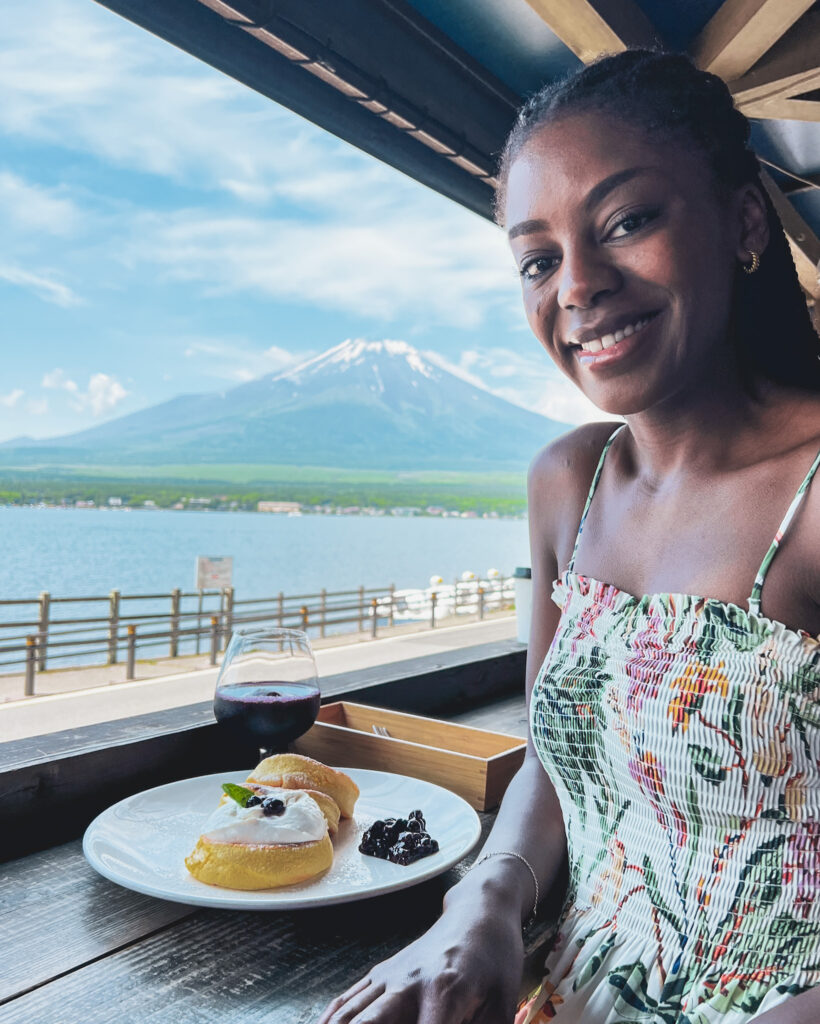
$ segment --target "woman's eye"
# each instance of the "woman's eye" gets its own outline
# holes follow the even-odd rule
[[[613,227],[609,233],[608,238],[620,238],[635,232],[652,220],[657,216],[657,211],[643,211],[645,212],[631,213],[621,218]]]
[[[539,257],[530,260],[523,264],[520,270],[520,275],[523,279],[532,280],[536,279],[543,274],[548,272],[554,267],[557,262],[557,257]]]

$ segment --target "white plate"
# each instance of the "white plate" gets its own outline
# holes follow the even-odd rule
[[[441,874],[465,856],[480,838],[480,823],[476,812],[458,795],[423,780],[371,770],[345,769],[361,790],[353,819],[343,820],[334,841],[334,863],[327,873],[318,879],[278,889],[248,892],[206,885],[189,874],[183,860],[191,852],[201,831],[201,826],[219,802],[222,782],[243,782],[248,772],[226,772],[171,783],[128,797],[104,811],[87,827],[82,847],[88,863],[107,879],[136,891],[175,902],[216,908],[274,910],[287,910],[346,902],[399,890]],[[362,832],[377,818],[406,816],[416,807],[423,811],[429,833],[439,842],[439,852],[405,866],[362,855],[357,849]]]

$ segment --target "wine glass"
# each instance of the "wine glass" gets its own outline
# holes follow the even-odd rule
[[[320,692],[315,661],[307,634],[297,629],[263,627],[238,628],[233,634],[217,679],[214,700],[214,713],[217,721],[227,730],[256,747],[260,760],[272,753],[284,751],[290,742],[308,730],[316,720],[320,705]]]

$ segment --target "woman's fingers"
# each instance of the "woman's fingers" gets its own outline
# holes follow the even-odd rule
[[[332,1000],[325,1009],[316,1024],[346,1024],[358,1011],[374,1001],[384,990],[384,985],[374,985],[369,975],[363,978],[339,996]]]

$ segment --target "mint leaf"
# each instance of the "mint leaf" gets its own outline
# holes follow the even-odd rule
[[[222,785],[223,792],[235,801],[242,807],[246,807],[249,800],[255,795],[253,791],[237,784],[230,783],[226,783]]]

